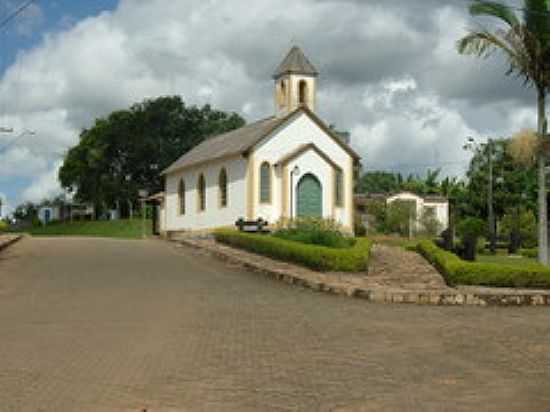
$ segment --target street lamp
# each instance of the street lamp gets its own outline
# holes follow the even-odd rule
[[[36,132],[32,130],[26,129],[25,129],[13,139],[8,142],[3,146],[0,147],[0,152],[5,150],[10,147],[18,141],[18,140],[27,135],[33,136],[36,135]]]
[[[294,217],[294,190],[293,177],[300,174],[300,169],[298,165],[297,165],[291,170],[290,175],[290,218],[293,219]]]

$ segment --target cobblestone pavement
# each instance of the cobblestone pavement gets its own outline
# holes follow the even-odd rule
[[[412,290],[444,290],[448,288],[444,280],[437,270],[431,265],[421,256],[417,253],[411,252],[399,247],[394,247],[377,244],[373,246],[369,266],[369,285]]]
[[[252,411],[477,411],[550,410],[550,311],[543,308],[494,308],[379,305],[293,287],[231,267],[198,252],[159,241],[29,238],[0,253],[0,411]]]

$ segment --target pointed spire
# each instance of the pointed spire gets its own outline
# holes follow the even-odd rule
[[[286,74],[299,74],[312,76],[316,76],[319,74],[315,68],[312,64],[307,58],[302,51],[298,46],[294,46],[289,52],[277,69],[273,76],[275,80],[276,79]]]

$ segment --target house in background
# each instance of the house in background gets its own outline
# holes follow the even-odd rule
[[[362,222],[368,230],[372,229],[374,222],[374,217],[368,214],[368,205],[377,202],[388,206],[395,202],[412,202],[414,211],[414,227],[415,232],[420,232],[424,229],[421,222],[421,216],[432,215],[439,223],[441,230],[447,229],[449,222],[449,202],[447,198],[442,196],[432,195],[421,196],[410,192],[400,192],[393,194],[380,194],[376,193],[365,195],[359,194],[355,196],[355,203],[357,212]]]
[[[94,206],[87,204],[75,204],[63,202],[53,202],[44,204],[38,208],[37,215],[40,222],[44,225],[46,225],[54,221],[90,220],[94,219]]]
[[[240,217],[249,220],[263,219],[273,224],[283,219],[309,216],[335,219],[347,232],[352,232],[354,224],[354,206],[353,201],[354,169],[361,158],[339,134],[325,124],[316,114],[317,71],[298,47],[293,47],[273,75],[274,83],[275,115],[221,135],[206,140],[185,154],[163,172],[165,179],[165,189],[159,217],[162,232],[207,230],[219,227],[232,226]]]

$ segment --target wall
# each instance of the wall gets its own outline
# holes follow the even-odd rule
[[[301,168],[300,176],[310,171],[317,175],[323,186],[323,213],[328,217],[333,217],[337,220],[349,231],[353,225],[353,159],[347,152],[312,121],[307,115],[303,113],[287,124],[285,128],[268,137],[261,142],[251,155],[254,166],[251,171],[255,182],[251,187],[252,193],[250,198],[252,202],[251,218],[261,217],[275,223],[282,216],[284,211],[290,209],[290,197],[288,193],[283,193],[284,182],[283,173],[289,174],[296,163]],[[262,162],[266,161],[273,165],[298,148],[308,143],[314,143],[319,149],[330,157],[333,162],[342,167],[344,175],[344,203],[342,208],[335,208],[333,198],[334,177],[329,171],[330,166],[314,152],[309,151],[289,163],[287,168],[272,168],[272,201],[268,204],[260,204],[259,199],[259,169]],[[294,180],[294,185],[298,182]]]
[[[233,225],[238,218],[246,216],[246,183],[245,179],[247,160],[240,156],[224,159],[176,172],[166,176],[164,216],[163,217],[163,231],[199,230]],[[224,208],[220,208],[218,181],[220,171],[222,167],[226,168],[228,180],[228,205]],[[203,212],[198,210],[198,199],[197,186],[200,173],[204,174],[206,182],[206,208]],[[178,186],[181,178],[185,178],[186,190],[186,212],[183,216],[179,214],[179,205]]]

